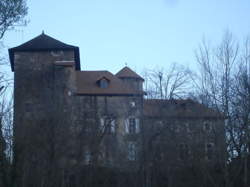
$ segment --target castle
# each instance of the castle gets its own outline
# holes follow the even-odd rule
[[[224,119],[222,115],[192,100],[166,100],[144,99],[143,78],[128,67],[125,67],[115,74],[108,71],[81,71],[79,49],[78,47],[63,43],[43,33],[35,38],[17,47],[9,49],[11,68],[14,73],[14,159],[16,170],[16,177],[20,187],[32,186],[36,183],[47,187],[52,179],[58,179],[52,186],[80,186],[82,177],[79,173],[84,168],[91,166],[110,168],[114,168],[120,171],[142,171],[146,186],[158,185],[160,173],[165,173],[161,180],[166,180],[169,187],[178,181],[174,173],[180,168],[197,164],[216,165],[223,163],[224,159],[225,138],[224,133]],[[155,167],[160,169],[154,172]]]

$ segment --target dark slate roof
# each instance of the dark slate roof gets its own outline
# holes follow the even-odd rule
[[[132,78],[137,79],[144,80],[144,79],[128,67],[127,66],[125,67],[119,71],[116,75],[117,77],[122,78]]]
[[[145,117],[156,118],[166,117],[167,118],[225,118],[225,116],[218,112],[201,104],[190,99],[180,99],[176,100],[172,99],[173,100],[153,99],[145,99],[144,102],[144,113]]]
[[[71,45],[66,44],[47,35],[43,33],[42,34],[38,36],[23,44],[13,48],[9,49],[9,55],[12,71],[14,71],[14,53],[17,52],[23,52],[42,51],[47,51],[68,50],[73,50],[75,54],[75,56],[76,70],[80,70],[80,64],[79,47],[78,47]]]
[[[132,89],[129,85],[126,84],[120,79],[110,72],[108,71],[77,71],[76,74],[77,87],[77,91],[76,93],[80,95],[104,95],[115,96],[142,95],[144,94],[144,92]],[[98,85],[98,81],[103,78],[109,80],[109,84],[107,88],[102,88]]]

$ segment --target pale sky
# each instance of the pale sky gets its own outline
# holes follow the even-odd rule
[[[194,50],[197,48],[203,37],[215,43],[219,42],[225,30],[230,30],[237,39],[241,40],[245,37],[250,34],[250,0],[70,0],[28,0],[29,13],[27,17],[30,21],[26,27],[19,27],[14,31],[10,31],[5,35],[4,42],[7,47],[14,47],[23,43],[33,38],[42,33],[42,29],[47,34],[63,42],[80,47],[81,63],[82,70],[102,70],[106,69],[114,73],[120,70],[126,64],[140,73],[144,68],[167,67],[170,63],[175,62],[189,66],[195,66]]]

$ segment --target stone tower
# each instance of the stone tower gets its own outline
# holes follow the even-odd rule
[[[79,48],[74,46],[63,43],[43,33],[41,35],[17,47],[9,49],[9,54],[12,70],[14,73],[14,138],[14,162],[17,168],[16,175],[19,186],[26,186],[30,185],[26,183],[20,184],[25,181],[25,176],[31,177],[34,176],[33,180],[44,180],[50,177],[47,172],[52,163],[55,165],[54,159],[56,155],[66,151],[62,149],[63,146],[59,144],[59,140],[66,136],[69,126],[73,109],[72,107],[72,100],[70,97],[74,91],[75,75],[75,71],[80,69]],[[41,171],[44,171],[44,177],[36,178]],[[61,133],[58,130],[59,124]],[[34,184],[31,178],[30,182]]]

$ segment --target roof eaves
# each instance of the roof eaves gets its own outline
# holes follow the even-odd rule
[[[81,96],[141,96],[144,94],[142,93],[75,93],[76,95]]]

